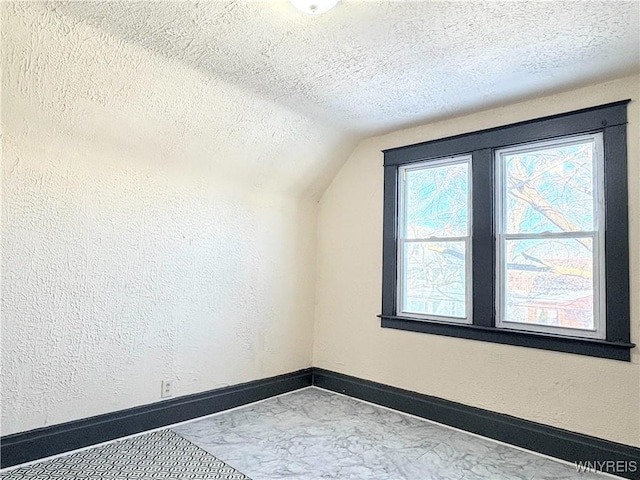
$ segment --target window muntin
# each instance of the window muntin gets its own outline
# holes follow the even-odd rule
[[[496,180],[496,249],[497,257],[496,290],[497,327],[543,332],[590,338],[605,338],[604,229],[603,171],[604,164],[601,132],[589,135],[581,135],[501,149],[495,152]]]
[[[410,317],[471,324],[471,156],[464,156],[427,161],[399,168],[398,252],[398,314]]]

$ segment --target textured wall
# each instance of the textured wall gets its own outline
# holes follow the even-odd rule
[[[112,37],[37,3],[2,3],[2,120],[3,126],[2,209],[2,435],[157,401],[162,379],[173,379],[176,396],[292,371],[311,365],[315,264],[316,183],[339,159],[350,140],[335,130],[236,87]]]
[[[633,349],[631,363],[532,349],[380,328],[381,285],[383,178],[381,150],[629,98],[634,99],[629,108],[629,198],[632,319],[632,341],[640,345],[640,224],[640,110],[640,77],[623,79],[532,101],[368,139],[358,146],[325,193],[320,204],[318,227],[318,272],[314,345],[314,365],[407,389],[527,419],[640,447],[640,348]]]
[[[284,8],[284,2],[263,2],[138,2],[2,3],[2,435],[157,401],[161,379],[174,379],[176,396],[303,368],[311,364],[314,295],[318,295],[316,365],[629,443],[638,442],[638,354],[630,364],[379,329],[376,316],[380,308],[381,149],[638,94],[636,79],[376,138],[361,144],[322,199],[318,264],[315,258],[317,199],[353,145],[353,138],[335,127],[384,128],[590,80],[597,66],[605,77],[635,68],[637,21],[637,2],[541,5],[537,2],[383,2],[374,10],[365,2],[346,2],[328,16],[309,18]],[[636,132],[633,169],[632,242],[638,243],[638,153]],[[638,252],[632,252],[634,289],[638,290]],[[638,294],[634,293],[634,338],[638,341]],[[583,25],[569,36],[557,34],[578,21]],[[633,104],[633,125],[638,132],[637,106]],[[331,126],[310,118],[330,119]],[[601,415],[614,409],[619,416]]]

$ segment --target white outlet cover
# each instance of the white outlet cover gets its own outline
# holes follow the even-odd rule
[[[162,398],[171,397],[172,395],[172,381],[168,380],[163,380],[161,383],[161,396]]]

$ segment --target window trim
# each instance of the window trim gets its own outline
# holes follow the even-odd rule
[[[381,322],[383,327],[586,355],[626,361],[630,361],[630,351],[635,345],[630,342],[627,158],[626,124],[629,99],[604,105],[392,149],[384,151],[383,265]],[[605,270],[607,320],[606,339],[594,339],[495,327],[495,238],[493,208],[493,152],[501,148],[573,135],[602,132],[605,158],[604,170],[606,222]],[[460,156],[472,154],[473,229],[472,240],[473,301],[472,308],[474,321],[472,325],[421,320],[397,315],[397,245],[398,177],[399,167],[424,161],[432,158]]]

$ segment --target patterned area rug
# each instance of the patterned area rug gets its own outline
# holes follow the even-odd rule
[[[248,477],[171,431],[166,430],[147,434],[113,443],[9,471],[0,474],[0,480],[44,479],[73,479],[77,480],[98,479],[170,479],[174,480],[193,479],[219,479],[250,480]]]

